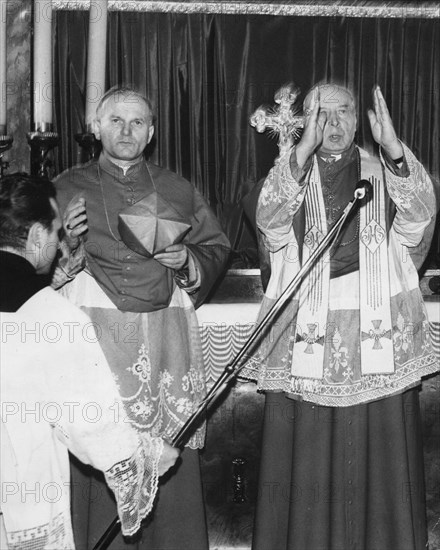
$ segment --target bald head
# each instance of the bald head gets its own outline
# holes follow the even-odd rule
[[[104,94],[97,107],[96,113],[96,117],[100,119],[108,104],[112,102],[116,104],[124,104],[128,107],[141,104],[146,108],[151,125],[154,121],[154,115],[152,103],[147,97],[133,88],[127,87],[113,87]]]
[[[341,97],[345,97],[345,102],[348,102],[356,111],[356,106],[354,97],[352,93],[348,88],[332,83],[325,83],[323,84],[315,85],[310,89],[305,98],[303,104],[305,113],[309,109],[315,90],[319,89],[320,101],[326,104],[335,104],[339,102]]]
[[[311,89],[304,100],[304,112],[306,117],[309,116],[314,103],[314,98],[319,97],[320,113],[325,113],[325,123],[323,129],[323,140],[320,147],[321,152],[339,154],[350,148],[355,136],[357,122],[355,101],[351,91],[344,87],[334,84],[327,83],[316,86]],[[316,90],[319,90],[316,96]]]

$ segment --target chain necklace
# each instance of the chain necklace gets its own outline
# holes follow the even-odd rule
[[[360,217],[359,210],[356,215],[357,220],[356,223],[356,228],[354,236],[349,240],[344,242],[342,242],[337,246],[343,247],[347,246],[351,244],[356,240],[358,239],[360,224]]]
[[[104,191],[102,182],[100,165],[99,164],[99,160],[97,166],[98,173],[98,177],[101,193],[104,209],[106,219],[108,228],[111,235],[116,242],[122,242],[122,240],[121,239],[116,237],[111,227],[106,203]]]
[[[124,241],[120,238],[116,237],[111,227],[109,217],[103,186],[102,182],[101,171],[99,160],[97,164],[98,179],[100,187],[102,199],[107,225],[110,233],[114,240],[119,243]],[[153,185],[154,190],[157,192],[155,183],[147,163],[145,160],[145,165],[150,178]]]

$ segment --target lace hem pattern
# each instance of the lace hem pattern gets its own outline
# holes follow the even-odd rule
[[[105,472],[106,481],[115,494],[122,533],[126,536],[132,536],[139,530],[142,520],[149,514],[153,506],[157,491],[159,478],[158,469],[159,462],[163,449],[163,440],[159,438],[153,438],[147,433],[139,433],[141,442],[135,454],[128,459],[117,463]]]
[[[62,512],[53,518],[51,522],[20,531],[7,532],[8,546],[8,550],[74,550],[73,534],[72,533],[69,514]]]

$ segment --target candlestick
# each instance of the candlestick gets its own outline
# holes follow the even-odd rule
[[[37,131],[48,131],[52,122],[52,7],[51,0],[37,0],[34,5],[34,44],[33,59],[34,101],[33,106],[34,110],[33,115],[34,129]]]
[[[4,135],[0,135],[0,177],[3,177],[5,171],[9,166],[9,162],[4,160],[3,159],[3,154],[12,147],[13,139],[11,136]]]
[[[40,131],[30,132],[27,135],[28,143],[31,148],[31,174],[45,177],[51,180],[54,174],[52,173],[53,161],[48,155],[51,150],[58,145],[59,138],[57,133],[48,131]]]
[[[87,132],[83,133],[75,134],[75,139],[77,142],[87,154],[87,160],[91,160],[97,158],[102,150],[101,141],[98,140],[92,132]]]
[[[1,0],[0,5],[0,135],[6,135],[7,113],[7,51],[6,28],[6,0]]]
[[[86,110],[85,115],[86,129],[89,133],[92,128],[92,123],[96,114],[96,108],[105,90],[106,53],[108,0],[92,0],[90,4],[87,66],[86,89]]]

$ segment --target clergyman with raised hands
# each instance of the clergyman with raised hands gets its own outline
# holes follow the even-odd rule
[[[358,181],[369,180],[372,189],[339,232],[335,243],[318,258],[256,352],[244,373],[257,381],[266,398],[259,490],[252,550],[347,550],[424,549],[427,541],[419,390],[422,377],[438,371],[439,365],[431,346],[428,319],[412,254],[432,233],[436,210],[432,180],[407,146],[397,138],[383,94],[377,85],[373,92],[373,108],[368,111],[372,135],[379,148],[378,157],[356,146],[357,110],[352,91],[331,82],[314,86],[304,100],[305,127],[298,144],[276,159],[259,195],[256,222],[271,262],[271,274],[260,313],[264,315],[341,215],[348,202],[352,200]]]

